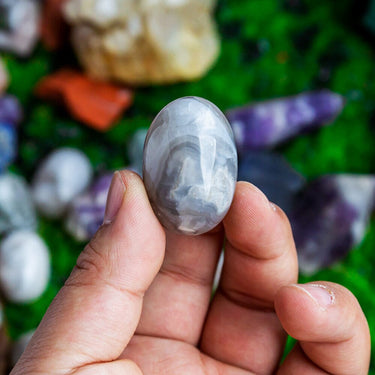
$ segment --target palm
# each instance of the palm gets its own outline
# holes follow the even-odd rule
[[[132,340],[130,347],[126,353],[126,356],[130,355],[132,358],[137,359],[137,362],[143,370],[144,374],[163,375],[174,375],[178,374],[191,375],[204,375],[211,374],[234,375],[249,374],[242,369],[230,366],[221,362],[217,361],[206,355],[194,346],[183,342],[166,339],[140,336],[136,335]]]
[[[210,373],[207,369],[219,374],[255,373],[271,373],[276,367],[283,352],[286,335],[273,308],[276,292],[283,285],[297,282],[297,264],[295,250],[288,223],[285,219],[282,226],[275,227],[275,223],[285,216],[280,210],[274,211],[267,201],[267,211],[264,210],[265,201],[258,201],[258,211],[252,195],[258,195],[259,191],[253,190],[245,197],[235,199],[230,212],[222,226],[212,233],[190,238],[170,233],[167,234],[166,253],[161,269],[145,295],[141,318],[135,334],[123,356],[133,360],[140,365],[145,374],[176,374],[181,366],[189,366],[184,374]],[[219,289],[211,299],[212,283],[218,259],[222,248],[224,235],[226,239],[225,258]],[[248,225],[249,218],[244,218],[239,211],[248,204],[244,200],[252,201],[259,224]],[[262,224],[268,221],[269,226],[275,228],[272,232],[264,231]]]

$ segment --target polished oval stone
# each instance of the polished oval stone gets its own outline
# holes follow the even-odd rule
[[[33,301],[40,297],[47,287],[49,281],[51,270],[49,251],[46,245],[40,236],[34,232],[27,230],[17,230],[8,235],[0,244],[0,288],[9,301],[17,303],[28,303]]]
[[[9,233],[15,230],[24,229],[35,230],[37,227],[37,218],[36,211],[34,206],[30,189],[26,181],[21,176],[9,173],[3,173],[0,177],[0,235]]]
[[[46,217],[54,219],[62,217],[65,213],[70,203],[90,185],[93,173],[93,169],[88,158],[82,151],[72,148],[64,147],[55,150],[47,156],[36,170],[32,185],[32,194],[37,210]]]
[[[143,166],[143,174],[145,186],[153,209],[160,221],[166,228],[183,234],[196,235],[204,233],[215,227],[225,217],[233,198],[237,176],[237,154],[231,127],[223,114],[215,105],[204,99],[196,97],[185,97],[176,100],[167,105],[157,116],[151,125],[146,138],[144,151]]]

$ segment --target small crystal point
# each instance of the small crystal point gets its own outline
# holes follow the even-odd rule
[[[284,98],[256,103],[245,107],[233,109],[227,112],[227,116],[233,128],[237,146],[241,152],[246,152],[246,150],[271,148],[292,138],[298,135],[330,123],[341,113],[345,103],[343,97],[328,90],[320,90],[322,91],[307,92],[291,97]]]

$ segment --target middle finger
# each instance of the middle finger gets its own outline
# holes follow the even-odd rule
[[[201,348],[207,354],[220,361],[260,374],[272,373],[276,366],[283,351],[286,335],[274,311],[274,297],[281,286],[296,282],[297,278],[297,258],[290,225],[284,213],[278,208],[270,203],[263,193],[251,184],[240,182],[237,186],[233,202],[228,214],[224,220],[224,225],[227,238],[223,270],[219,287],[212,303],[202,335]]]

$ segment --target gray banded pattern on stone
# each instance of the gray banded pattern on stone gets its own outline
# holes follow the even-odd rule
[[[143,172],[144,182],[154,211],[161,222],[167,228],[184,234],[197,235],[209,231],[217,225],[223,219],[229,208],[233,198],[237,175],[237,154],[232,132],[229,124],[222,112],[214,105],[207,100],[195,97],[185,97],[174,101],[168,105],[157,115],[150,128],[145,142]]]

